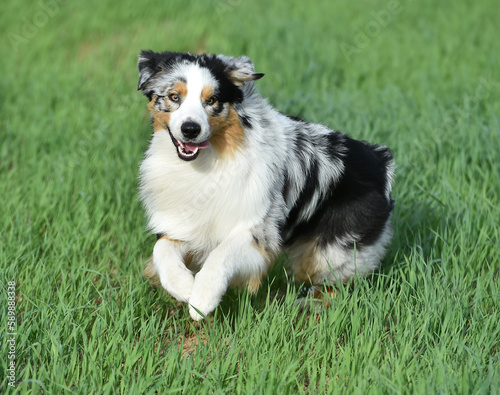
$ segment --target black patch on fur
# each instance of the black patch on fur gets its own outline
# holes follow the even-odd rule
[[[321,248],[346,235],[358,235],[357,242],[357,248],[373,244],[379,237],[386,223],[393,208],[393,200],[385,197],[385,188],[387,180],[387,168],[392,156],[389,149],[377,150],[377,146],[354,140],[346,136],[341,136],[347,151],[343,158],[345,170],[340,180],[330,186],[329,193],[320,201],[314,214],[309,220],[301,223],[296,223],[298,214],[306,200],[302,196],[309,194],[317,182],[313,176],[307,183],[288,218],[285,230],[294,226],[292,234],[285,243],[289,244],[299,237],[312,238],[318,237]],[[330,138],[334,144],[339,135],[333,134]],[[333,155],[333,146],[329,149]],[[309,172],[314,175],[314,170]]]
[[[327,140],[325,144],[327,149],[327,153],[331,159],[343,160],[342,150],[339,148],[344,146],[344,142],[350,138],[337,131],[334,131],[326,136],[326,140]]]
[[[247,115],[238,113],[238,115],[240,119],[240,121],[245,128],[252,128],[252,124],[249,117]]]
[[[213,116],[217,116],[221,114],[224,108],[224,103],[220,102],[218,102],[216,106],[213,108],[213,112],[212,114]]]

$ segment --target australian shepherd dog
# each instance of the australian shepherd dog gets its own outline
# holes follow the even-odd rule
[[[237,58],[221,55],[142,51],[139,57],[139,88],[147,98],[154,131],[151,142],[140,167],[140,196],[147,212],[149,228],[157,237],[152,258],[144,274],[156,279],[169,294],[179,301],[188,303],[191,317],[198,321],[216,309],[228,287],[246,286],[250,292],[255,292],[278,254],[285,252],[296,281],[317,285],[345,282],[357,274],[366,275],[379,266],[392,237],[391,214],[394,202],[390,197],[395,167],[391,151],[386,147],[358,141],[325,126],[280,113],[255,91],[254,82],[265,75],[256,72],[250,58],[243,56]]]

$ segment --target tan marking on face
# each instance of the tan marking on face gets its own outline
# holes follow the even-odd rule
[[[177,93],[182,97],[180,98],[185,98],[187,95],[187,87],[185,83],[181,82],[177,82],[169,93]]]
[[[148,104],[147,106],[153,118],[153,129],[155,133],[160,130],[168,129],[169,126],[171,113],[169,112],[158,111],[154,106],[155,103],[158,96],[154,96],[152,100]]]
[[[213,132],[210,142],[219,153],[221,155],[233,158],[236,152],[240,150],[244,143],[245,139],[244,132],[237,114],[233,107],[230,106],[228,117],[209,117],[209,123],[210,127]]]
[[[201,99],[203,103],[204,102],[214,95],[214,92],[211,86],[205,86],[202,91],[201,95]]]

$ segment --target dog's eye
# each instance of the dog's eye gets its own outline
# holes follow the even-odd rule
[[[178,102],[180,99],[179,95],[175,93],[173,93],[168,95],[169,100],[171,100],[173,102]]]
[[[215,104],[217,102],[217,98],[214,96],[213,96],[208,99],[207,98],[206,104],[210,106]]]

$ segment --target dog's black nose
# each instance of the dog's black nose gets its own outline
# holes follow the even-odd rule
[[[198,123],[190,121],[187,121],[181,125],[181,131],[184,136],[185,137],[189,139],[193,139],[197,137],[200,133],[201,131],[201,127]]]

